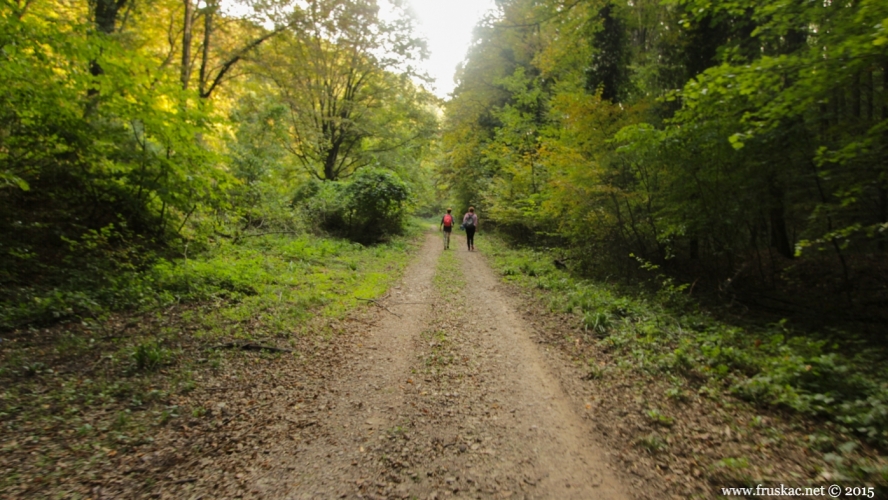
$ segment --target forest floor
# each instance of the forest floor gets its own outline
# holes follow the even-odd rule
[[[313,330],[324,335],[303,335],[289,344],[293,352],[220,349],[212,358],[196,347],[183,347],[182,355],[207,356],[187,382],[188,390],[164,392],[164,408],[138,441],[107,447],[87,438],[94,428],[65,429],[60,415],[58,424],[36,425],[0,438],[0,498],[423,498],[709,498],[721,496],[721,487],[755,484],[757,480],[790,486],[828,485],[821,460],[800,444],[807,424],[710,398],[692,397],[665,403],[656,381],[626,374],[591,377],[587,364],[576,360],[582,337],[568,342],[579,326],[568,317],[551,313],[519,288],[502,282],[482,252],[466,252],[461,235],[455,237],[450,250],[443,251],[439,234],[428,233],[402,280],[385,294],[341,319],[316,318]],[[111,429],[126,428],[128,413],[105,408]],[[584,344],[601,366],[618,363],[608,351]],[[650,407],[668,408],[672,417],[650,412]]]

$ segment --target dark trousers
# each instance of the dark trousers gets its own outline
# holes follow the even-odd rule
[[[474,226],[468,226],[464,229],[466,230],[467,244],[468,248],[473,248],[474,244],[474,238],[475,232],[476,230]]]

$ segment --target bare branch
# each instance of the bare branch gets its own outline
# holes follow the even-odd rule
[[[240,50],[228,60],[222,64],[220,71],[217,74],[209,88],[201,92],[201,98],[208,98],[212,93],[221,83],[228,72],[248,53],[269,39],[281,33],[284,29],[282,26],[254,40]]]

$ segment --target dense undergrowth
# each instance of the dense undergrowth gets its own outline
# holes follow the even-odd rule
[[[9,338],[26,337],[30,333],[39,333],[38,325],[54,321],[65,323],[61,330],[71,325],[98,326],[116,311],[128,310],[129,315],[162,315],[170,308],[187,305],[192,312],[186,312],[184,318],[201,334],[220,336],[288,336],[294,326],[312,316],[339,317],[354,307],[359,299],[376,297],[384,292],[406,263],[410,242],[419,228],[415,225],[411,235],[370,247],[348,241],[305,234],[295,236],[274,234],[244,239],[237,243],[222,239],[196,257],[173,260],[159,259],[146,269],[94,276],[89,284],[74,280],[44,296],[33,295],[27,300],[5,301],[0,306]],[[14,372],[17,368],[6,363],[1,375]],[[26,322],[25,328],[13,329],[17,321]]]
[[[406,239],[397,239],[387,244],[369,247],[348,241],[306,234],[299,236],[276,234],[245,238],[235,242],[230,239],[218,238],[197,255],[189,258],[187,250],[177,259],[167,259],[135,254],[139,248],[112,251],[105,235],[96,233],[76,246],[88,246],[93,256],[79,259],[75,265],[59,265],[53,269],[57,284],[6,288],[0,296],[0,329],[8,330],[30,325],[42,326],[58,322],[101,317],[109,312],[137,309],[145,311],[193,301],[232,299],[245,305],[262,303],[268,293],[276,294],[279,303],[287,306],[288,316],[305,314],[306,310],[321,304],[338,311],[354,303],[354,299],[337,299],[337,285],[355,285],[357,292],[370,294],[385,286],[387,269],[374,267],[373,263],[387,261],[390,253],[403,251]]]
[[[691,392],[717,401],[728,394],[752,404],[819,420],[821,430],[808,436],[805,444],[846,475],[888,481],[888,472],[874,461],[849,453],[863,446],[871,450],[867,454],[882,454],[888,445],[888,373],[883,350],[866,344],[849,342],[853,332],[803,332],[784,321],[768,324],[729,322],[705,310],[688,294],[689,288],[659,274],[656,266],[646,264],[659,291],[652,293],[646,288],[632,289],[611,283],[582,279],[554,266],[555,254],[542,249],[510,248],[504,242],[492,239],[491,261],[507,280],[534,291],[552,312],[575,314],[587,338],[612,355],[616,362],[605,367],[589,362],[589,378],[600,378],[605,370],[629,370],[670,381],[670,386],[662,396],[664,400],[686,400]]]

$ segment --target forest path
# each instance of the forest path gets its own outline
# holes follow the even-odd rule
[[[465,251],[464,237],[456,235],[449,251],[443,252],[439,233],[428,233],[419,256],[407,269],[403,280],[381,304],[381,315],[342,365],[346,368],[328,377],[325,400],[313,405],[311,425],[317,429],[291,441],[279,441],[263,452],[266,469],[257,469],[243,480],[255,486],[247,491],[265,498],[515,498],[604,499],[632,497],[606,463],[602,448],[595,442],[589,422],[582,419],[576,401],[569,400],[509,298],[499,290],[499,281],[481,254]],[[294,416],[285,418],[292,424],[308,420]]]

